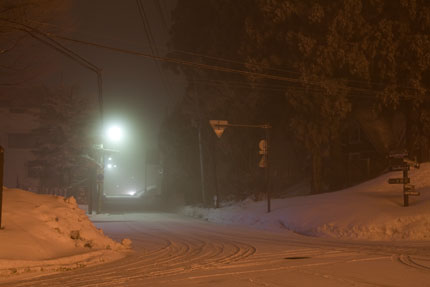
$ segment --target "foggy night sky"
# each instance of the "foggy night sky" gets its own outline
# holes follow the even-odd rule
[[[169,73],[165,72],[169,79],[171,94],[166,94],[159,71],[154,61],[136,56],[121,54],[105,50],[72,43],[65,43],[93,63],[102,68],[104,96],[105,103],[104,108],[106,121],[112,118],[118,118],[135,131],[139,131],[137,140],[142,141],[149,145],[154,145],[157,136],[159,124],[169,108],[172,108],[174,100],[181,96],[181,84]],[[150,53],[148,43],[135,1],[105,1],[101,0],[91,1],[79,0],[73,2],[74,7],[68,16],[73,20],[74,32],[62,34],[75,38],[107,45]],[[60,64],[58,68],[63,72],[64,81],[77,84],[90,93],[97,92],[96,78],[93,72],[84,70],[83,68],[60,56],[58,60]],[[145,7],[155,41],[160,53],[165,52],[165,45],[168,35],[167,26],[163,22],[158,10],[153,6],[153,1],[141,1]],[[166,4],[166,9],[172,9],[175,1],[168,0],[160,2]],[[163,17],[170,18],[170,11],[165,10]]]
[[[167,79],[169,94],[167,94],[158,68],[153,60],[131,55],[122,54],[94,47],[58,40],[64,45],[102,69],[104,108],[104,123],[120,122],[127,128],[126,143],[121,154],[122,170],[128,175],[140,177],[144,169],[144,153],[146,149],[156,147],[160,125],[167,112],[182,95],[185,83],[180,77],[162,68]],[[46,27],[45,31],[72,38],[147,53],[151,52],[136,2],[132,0],[123,1],[107,0],[73,0],[70,7],[44,26]],[[31,45],[25,45],[21,52],[31,58],[30,62],[36,67],[45,65],[49,67],[23,84],[29,88],[45,85],[54,89],[63,84],[65,88],[76,86],[87,96],[97,98],[97,78],[95,73],[83,67],[61,54],[29,37],[25,41]],[[162,12],[155,6],[154,1],[142,1],[159,54],[164,56],[168,38],[171,12],[175,6],[177,0],[167,0],[159,1]],[[4,94],[8,93],[7,89],[1,88]],[[21,87],[13,88],[19,92]]]

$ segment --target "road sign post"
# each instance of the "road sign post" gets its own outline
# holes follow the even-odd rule
[[[390,169],[392,171],[402,171],[404,177],[400,178],[391,178],[387,180],[389,184],[403,184],[403,191],[404,207],[409,206],[409,196],[418,196],[421,194],[416,191],[414,186],[409,184],[410,183],[410,179],[408,175],[409,170],[411,165],[416,168],[420,167],[419,163],[415,160],[411,160],[407,158],[409,152],[405,151],[401,151],[399,152],[390,152],[389,156],[391,164]]]
[[[404,169],[403,172],[403,177],[404,181],[403,188],[404,206],[407,207],[409,204],[409,197],[407,193],[406,192],[406,184],[409,183],[410,181],[408,177],[408,170]],[[406,183],[406,178],[408,182]]]
[[[389,184],[406,184],[410,183],[410,179],[408,178],[389,178],[388,181]]]
[[[201,185],[202,192],[201,194],[202,198],[201,199],[204,206],[206,205],[206,198],[205,181],[204,162],[203,156],[204,156],[203,150],[202,135],[202,124],[203,123],[199,122],[198,131],[199,152],[200,167]],[[222,136],[222,131],[221,134]]]
[[[212,145],[213,157],[214,155],[213,162],[213,170],[215,186],[215,191],[214,202],[215,208],[219,208],[219,193],[218,182],[217,163],[217,149],[216,144],[214,144]]]
[[[404,194],[408,195],[409,196],[419,196],[421,192],[415,191],[415,186],[413,185],[407,184],[406,186],[405,184],[405,189]]]
[[[259,163],[259,167],[265,168],[265,189],[267,200],[267,212],[271,211],[270,185],[269,162],[269,129],[272,127],[268,124],[257,125],[241,124],[232,124],[227,121],[223,120],[209,120],[210,124],[218,138],[220,138],[224,132],[227,127],[240,127],[265,129],[265,140],[261,140],[259,143],[260,150],[259,154],[263,155]]]
[[[269,129],[265,127],[266,145],[265,156],[266,160],[265,173],[265,184],[267,200],[267,212],[270,213],[271,209],[271,202],[270,183],[269,164]]]
[[[3,186],[3,182],[4,164],[4,150],[2,146],[0,146],[0,229],[2,229],[2,212]]]

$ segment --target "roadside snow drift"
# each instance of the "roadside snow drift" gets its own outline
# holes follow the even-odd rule
[[[90,221],[84,211],[80,209],[73,197],[65,199],[64,197],[49,195],[41,195],[17,189],[5,189],[3,195],[3,212],[2,225],[4,229],[0,231],[0,276],[39,271],[58,271],[72,269],[123,257],[128,246],[117,243],[103,234],[102,230],[96,228]]]
[[[272,213],[266,213],[266,202],[255,202],[248,200],[217,209],[208,209],[192,207],[185,207],[181,212],[187,215],[202,218],[210,221],[246,225],[267,229],[280,229],[285,228],[305,235],[340,238],[344,239],[377,240],[430,240],[430,163],[424,163],[419,170],[411,170],[411,183],[422,195],[409,197],[410,207],[403,207],[402,185],[387,183],[388,178],[402,177],[402,172],[391,172],[359,185],[340,191],[316,195],[295,197],[272,200]]]

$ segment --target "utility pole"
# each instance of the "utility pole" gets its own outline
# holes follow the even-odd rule
[[[3,183],[4,165],[4,150],[2,146],[0,146],[0,230],[3,229],[2,226],[2,211],[3,187]]]
[[[97,214],[101,213],[102,209],[103,199],[103,195],[104,175],[104,151],[102,148],[100,151],[100,163],[97,168],[97,207],[96,212]]]
[[[147,177],[148,171],[148,157],[149,153],[148,149],[145,153],[145,158],[144,175],[144,193],[148,192],[147,191],[148,184],[147,183],[148,175]]]

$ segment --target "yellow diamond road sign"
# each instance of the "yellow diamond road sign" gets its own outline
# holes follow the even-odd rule
[[[262,168],[266,168],[267,166],[267,159],[266,155],[263,155],[260,160],[259,163],[259,167]]]
[[[219,138],[221,137],[228,124],[228,121],[222,120],[210,120],[209,122],[217,136]]]

